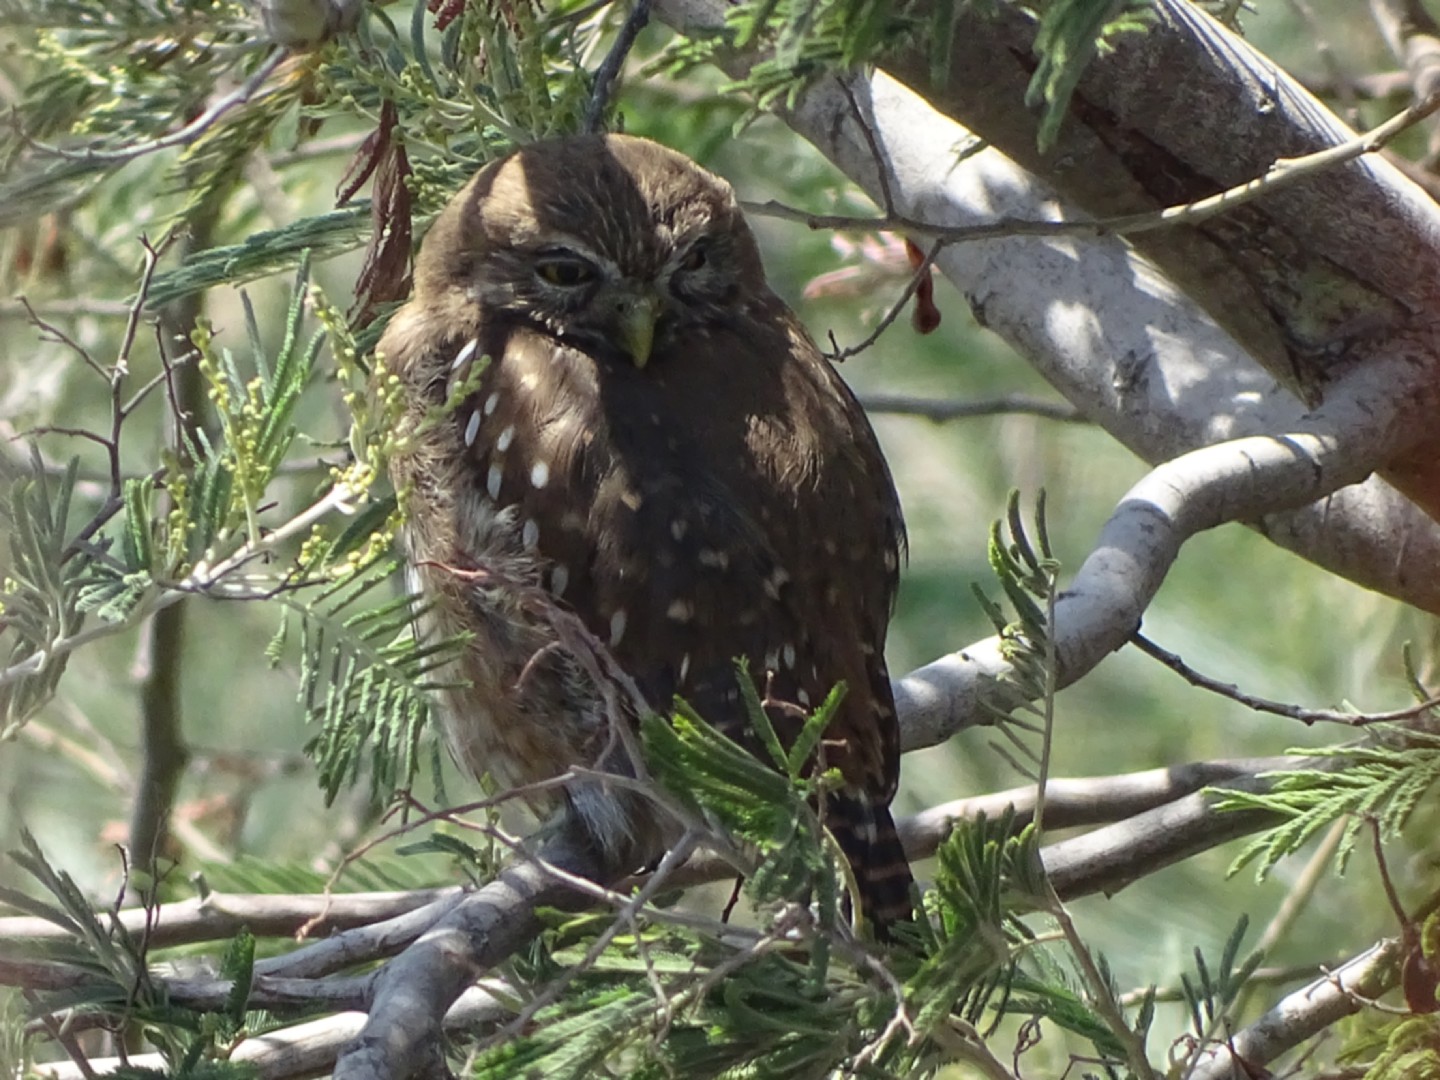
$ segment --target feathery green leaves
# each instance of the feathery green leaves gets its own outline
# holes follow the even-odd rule
[[[1386,840],[1399,834],[1412,812],[1440,778],[1440,737],[1414,728],[1375,727],[1371,733],[1386,741],[1364,746],[1290,751],[1296,754],[1333,761],[1335,769],[1303,769],[1275,774],[1272,790],[1262,794],[1221,789],[1217,792],[1219,809],[1262,809],[1282,814],[1288,820],[1248,843],[1231,866],[1231,874],[1250,862],[1257,862],[1257,877],[1263,879],[1282,858],[1293,853],[1337,820],[1348,817],[1336,855],[1338,869],[1343,872],[1367,821],[1375,821]]]
[[[30,473],[12,481],[8,495],[0,500],[0,510],[7,575],[0,587],[0,683],[0,739],[6,736],[49,699],[64,672],[69,652],[52,650],[52,644],[77,632],[83,620],[80,607],[88,564],[86,557],[71,558],[69,520],[78,469],[78,459],[70,461],[61,475],[51,475],[33,447]]]

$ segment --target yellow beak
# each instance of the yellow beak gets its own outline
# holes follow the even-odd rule
[[[650,358],[655,336],[655,327],[660,311],[659,299],[648,291],[625,300],[619,311],[619,321],[618,326],[620,343],[636,367],[643,369]]]

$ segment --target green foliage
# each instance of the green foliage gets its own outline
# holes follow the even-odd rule
[[[925,897],[934,925],[933,951],[919,969],[911,985],[911,997],[920,1004],[915,1023],[924,1030],[932,1029],[955,1011],[968,1023],[978,1024],[996,992],[1002,989],[1007,972],[1013,975],[1018,953],[1033,936],[1020,917],[1041,909],[1045,892],[1034,827],[1017,829],[1013,807],[993,822],[984,816],[958,824],[939,849],[935,884]]]
[[[300,625],[300,696],[308,720],[321,729],[305,746],[316,763],[328,803],[346,783],[355,783],[368,763],[372,790],[379,797],[408,784],[426,760],[439,772],[434,732],[428,727],[428,693],[455,684],[455,676],[445,674],[464,644],[463,637],[417,644],[413,635],[410,597],[376,598],[386,593],[399,563],[386,561],[334,583],[313,597],[280,599]],[[281,638],[288,632],[288,618],[281,625]]]
[[[1039,61],[1027,91],[1027,104],[1044,104],[1045,110],[1037,141],[1042,152],[1053,147],[1072,95],[1086,68],[1096,55],[1106,50],[1116,36],[1145,30],[1153,17],[1151,0],[1052,0],[1044,7],[1034,47]]]
[[[13,959],[42,963],[67,974],[64,987],[32,995],[30,1005],[35,1013],[65,1013],[74,1024],[93,1014],[112,1020],[121,1016],[139,1023],[144,1033],[162,1052],[171,1067],[162,1071],[132,1067],[109,1075],[243,1080],[254,1076],[254,1067],[221,1061],[231,1044],[247,1035],[261,1033],[277,1025],[272,1016],[246,1008],[253,976],[256,940],[243,928],[226,946],[219,963],[218,977],[232,984],[222,1008],[206,1014],[172,1004],[150,971],[146,936],[131,934],[111,912],[98,914],[67,873],[52,867],[29,832],[21,832],[22,851],[12,852],[9,857],[34,880],[50,901],[38,900],[16,889],[0,887],[0,903],[55,924],[68,933],[66,940],[29,946]],[[141,898],[149,905],[153,896]]]
[[[691,38],[674,44],[661,65],[679,75],[733,50],[760,54],[746,75],[725,89],[749,95],[753,105],[745,120],[771,109],[794,108],[802,91],[823,75],[871,64],[884,67],[886,53],[899,48],[924,48],[928,55],[931,82],[938,87],[948,78],[957,17],[965,8],[978,8],[983,16],[995,12],[1002,0],[939,0],[896,3],[883,0],[750,0],[727,9],[725,33],[707,40]],[[1075,88],[1089,63],[1123,33],[1144,31],[1153,19],[1152,0],[1050,0],[1041,4],[1034,50],[1039,61],[1027,92],[1027,104],[1045,106],[1037,143],[1043,151],[1052,148]]]
[[[1339,819],[1347,819],[1336,856],[1338,869],[1343,872],[1367,823],[1375,822],[1383,839],[1393,839],[1440,777],[1440,736],[1412,728],[1376,727],[1374,744],[1290,752],[1332,763],[1332,768],[1310,768],[1275,774],[1270,792],[1252,793],[1221,789],[1216,792],[1221,810],[1262,809],[1284,815],[1285,822],[1248,843],[1231,866],[1231,873],[1258,859],[1257,876],[1263,878],[1280,859],[1299,850],[1304,844]]]
[[[282,228],[255,232],[239,243],[199,251],[174,268],[157,274],[148,295],[149,301],[157,307],[218,286],[240,284],[296,267],[307,257],[326,258],[360,247],[369,234],[369,206],[353,206],[302,219]]]
[[[453,883],[448,873],[437,873],[433,862],[409,857],[372,852],[367,857],[348,861],[340,877],[311,863],[287,862],[259,856],[243,855],[226,863],[202,863],[194,876],[202,889],[225,893],[288,894],[302,895],[329,892],[337,894],[367,891],[394,891],[426,889]]]
[[[1195,977],[1181,973],[1181,991],[1190,1012],[1193,1033],[1200,1039],[1210,1039],[1233,1018],[1229,1013],[1251,976],[1264,958],[1262,952],[1253,951],[1240,961],[1240,947],[1248,927],[1248,917],[1242,915],[1226,941],[1218,964],[1213,971],[1199,948],[1194,949]]]
[[[69,874],[50,865],[31,833],[21,830],[22,850],[11,852],[9,858],[37,884],[48,899],[38,900],[16,888],[0,887],[0,902],[25,914],[51,922],[67,933],[65,941],[36,948],[36,958],[64,964],[89,976],[87,981],[45,993],[36,1004],[45,1010],[74,1009],[79,1013],[114,1010],[128,1003],[143,1011],[157,1005],[158,998],[145,963],[143,946],[118,921],[97,913]]]
[[[28,1077],[33,1075],[34,1058],[33,1054],[34,1036],[27,1028],[23,1000],[19,991],[3,987],[0,991],[0,1075],[8,1077]]]
[[[1440,1080],[1440,1014],[1432,1013],[1409,1016],[1394,1023],[1389,1032],[1384,1050],[1365,1072],[1362,1080]]]
[[[0,738],[8,738],[19,725],[50,698],[65,669],[69,653],[49,648],[53,642],[73,636],[84,619],[80,611],[86,568],[85,560],[69,558],[71,537],[67,530],[79,461],[73,459],[59,477],[49,475],[37,452],[32,449],[32,473],[12,482],[8,497],[0,501],[7,574],[0,591],[0,654],[6,663],[0,674]]]
[[[156,137],[202,113],[224,80],[245,78],[263,59],[262,51],[244,47],[250,29],[240,7],[201,0],[115,5],[99,0],[44,0],[34,3],[5,0],[0,5],[0,23],[26,31],[34,74],[26,83],[13,123],[0,136],[0,159],[8,165],[0,190],[0,225],[13,225],[90,195],[107,176],[139,156]],[[241,107],[160,176],[155,189],[188,192],[193,206],[226,186],[238,175],[239,151],[265,135],[261,117],[276,117],[295,99],[293,86]],[[56,147],[56,153],[36,152],[36,144]]]
[[[927,31],[951,22],[956,0],[940,0],[932,6],[915,2],[895,3],[888,0],[750,0],[727,9],[724,34],[708,40],[684,39],[672,46],[661,65],[679,75],[730,50],[756,51],[762,54],[745,77],[724,89],[749,95],[752,105],[747,120],[768,109],[793,107],[802,91],[821,75],[879,61],[887,50],[916,41]],[[933,66],[942,74],[948,64],[950,36],[933,39]],[[939,10],[927,18],[919,13],[927,5]]]
[[[802,736],[788,754],[781,747],[744,665],[739,666],[739,679],[751,726],[775,761],[769,765],[704,721],[686,702],[677,699],[675,715],[668,721],[652,714],[641,721],[642,740],[655,778],[680,799],[719,823],[728,833],[754,847],[760,858],[746,886],[757,903],[762,904],[812,893],[818,898],[821,923],[832,926],[838,915],[838,892],[835,882],[837,855],[828,843],[812,803],[830,778],[804,776],[809,753],[838,706],[843,691],[832,692],[805,723]]]
[[[293,421],[295,408],[311,379],[324,336],[316,333],[305,347],[300,344],[300,329],[303,317],[307,266],[301,265],[284,322],[284,338],[273,365],[267,362],[253,308],[242,294],[254,374],[242,373],[230,349],[217,346],[209,326],[201,322],[192,336],[199,355],[198,364],[217,418],[221,440],[206,456],[210,459],[201,472],[216,475],[210,482],[228,495],[227,505],[217,519],[204,512],[214,506],[204,501],[198,521],[192,513],[190,523],[204,539],[221,538],[243,526],[246,539],[253,545],[261,541],[259,509],[297,434]]]
[[[1048,704],[1055,691],[1048,608],[1055,592],[1059,567],[1051,552],[1045,517],[1045,493],[1038,493],[1035,511],[1035,541],[1029,537],[1021,512],[1019,492],[1009,492],[1005,522],[992,522],[987,552],[990,567],[1015,613],[1013,619],[976,584],[971,589],[1001,640],[1001,652],[1012,667],[1003,677],[1014,691],[995,701],[1005,701],[1009,709],[986,703],[1001,730],[1023,757],[1044,759],[1043,746],[1040,755],[1024,744],[1014,729],[1029,726],[1017,719],[1017,714],[1029,714],[1043,723],[1049,717]],[[1049,730],[1041,730],[1043,740],[1048,742]]]

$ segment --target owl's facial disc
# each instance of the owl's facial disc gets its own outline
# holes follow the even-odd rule
[[[538,310],[566,313],[561,318],[548,320],[561,337],[594,338],[624,353],[638,369],[646,367],[653,349],[658,323],[667,305],[661,283],[626,273],[611,260],[574,242],[567,245],[550,245],[534,253],[529,260],[535,279],[531,287],[539,296]]]

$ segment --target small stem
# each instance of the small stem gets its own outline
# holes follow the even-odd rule
[[[1126,1020],[1093,956],[1079,934],[1062,902],[1050,886],[1049,912],[1057,921],[1075,958],[1080,966],[1094,1006],[1124,1047],[1129,1065],[1139,1080],[1156,1080],[1155,1074],[1146,1056],[1143,1044]]]

